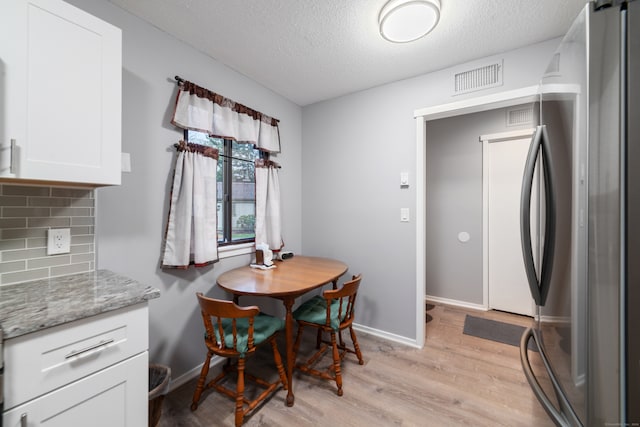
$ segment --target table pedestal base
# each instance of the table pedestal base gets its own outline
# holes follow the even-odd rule
[[[292,309],[295,299],[288,297],[282,299],[286,310],[285,325],[286,345],[287,367],[287,375],[288,387],[286,401],[286,405],[290,407],[294,405],[294,396],[292,388],[293,371],[295,363],[295,356],[293,353],[293,318]]]

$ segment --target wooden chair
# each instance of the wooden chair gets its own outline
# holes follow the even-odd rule
[[[361,280],[361,275],[356,275],[339,289],[325,290],[322,296],[317,296],[307,301],[294,311],[293,315],[297,322],[298,328],[293,354],[297,355],[304,327],[309,326],[318,329],[316,346],[317,350],[307,361],[296,365],[296,368],[303,372],[332,381],[336,381],[338,397],[343,395],[342,382],[341,361],[348,352],[356,355],[360,365],[364,364],[362,356],[353,327],[354,310],[357,293]],[[328,348],[328,344],[332,345],[333,364],[323,372],[313,368]],[[348,328],[354,348],[348,348],[343,341],[341,333]],[[322,332],[329,332],[331,341],[322,341]]]
[[[230,301],[219,300],[206,297],[201,293],[197,293],[206,333],[204,339],[207,349],[207,353],[192,401],[191,410],[196,410],[203,391],[210,388],[235,399],[235,423],[237,427],[242,425],[244,417],[275,390],[280,383],[287,389],[287,380],[275,339],[279,330],[283,329],[284,321],[261,313],[257,306],[241,307]],[[267,341],[271,343],[274,358],[280,379],[271,383],[245,372],[245,359],[250,355],[254,354],[258,345]],[[211,358],[214,354],[228,359],[222,371],[218,376],[205,385]],[[245,376],[265,389],[258,397],[251,401],[244,397]],[[229,372],[237,372],[237,382],[235,391],[220,384]],[[238,361],[234,364],[229,363],[233,359]]]

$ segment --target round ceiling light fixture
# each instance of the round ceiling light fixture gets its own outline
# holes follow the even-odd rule
[[[438,22],[440,15],[440,0],[389,0],[382,9],[379,16],[379,22],[380,34],[387,40],[397,43],[404,43],[416,40],[431,32]]]

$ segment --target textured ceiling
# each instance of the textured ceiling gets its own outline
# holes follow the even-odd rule
[[[394,81],[422,74],[556,37],[564,33],[587,0],[441,0],[441,18],[437,27],[426,37],[409,44],[393,44],[379,36],[377,25],[378,13],[387,0],[109,0],[115,4],[302,106]]]

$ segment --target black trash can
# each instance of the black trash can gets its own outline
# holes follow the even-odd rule
[[[162,410],[162,405],[165,395],[168,394],[171,375],[171,371],[169,367],[156,364],[149,364],[149,393],[148,397],[149,401],[148,410],[148,427],[156,427],[160,419]]]

